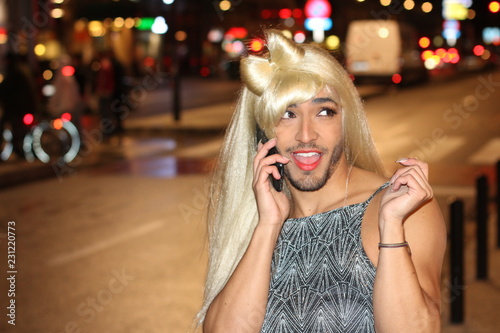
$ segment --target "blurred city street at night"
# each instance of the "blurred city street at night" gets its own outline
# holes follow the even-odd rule
[[[498,210],[495,206],[496,163],[500,160],[500,50],[499,14],[493,1],[455,1],[460,4],[456,19],[445,18],[444,1],[329,1],[332,26],[320,32],[306,28],[305,0],[257,1],[120,0],[64,1],[20,1],[0,0],[0,104],[3,139],[0,143],[0,244],[3,278],[0,283],[1,332],[169,332],[189,332],[202,300],[207,257],[206,223],[207,185],[239,92],[238,58],[247,54],[262,52],[261,28],[271,26],[287,30],[295,41],[317,42],[345,64],[361,94],[378,152],[389,176],[397,169],[396,159],[412,156],[430,163],[430,181],[449,228],[451,202],[463,199],[465,210],[465,270],[463,286],[452,280],[448,248],[442,275],[442,316],[444,333],[485,333],[498,332],[500,300],[500,252],[496,243]],[[392,29],[401,29],[414,44],[401,47],[408,55],[396,53],[390,67],[373,71],[382,55],[370,45],[365,53],[373,52],[373,59],[358,58],[362,44],[356,36],[348,39],[350,22],[365,20],[398,21],[397,27],[379,23],[378,38],[381,31],[392,36]],[[490,192],[488,279],[476,279],[476,179],[482,175],[487,176]],[[465,296],[464,322],[451,324],[450,305],[460,296]],[[15,265],[9,268],[7,243],[15,238]],[[31,110],[9,108],[9,104],[33,101]],[[402,65],[410,56],[420,64],[412,69]],[[9,320],[11,300],[15,300],[15,326]],[[26,80],[12,80],[12,73],[26,74]],[[400,35],[394,45],[404,44]],[[459,35],[449,31],[458,27]]]

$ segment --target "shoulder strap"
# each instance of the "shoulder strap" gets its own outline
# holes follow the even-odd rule
[[[390,183],[389,181],[385,183],[380,187],[366,200],[366,204],[367,204],[380,192],[384,189],[388,187]]]

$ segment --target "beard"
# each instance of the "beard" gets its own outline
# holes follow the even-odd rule
[[[291,186],[300,191],[312,192],[323,188],[335,171],[338,165],[344,151],[343,144],[343,139],[333,149],[327,169],[323,173],[323,174],[317,177],[312,176],[313,171],[303,171],[304,177],[298,178],[291,175],[287,167],[284,168],[284,173]],[[300,145],[300,147],[295,147],[287,149],[287,152],[291,152],[300,149],[319,149],[324,154],[328,153],[328,149],[320,149],[316,146],[312,145]]]

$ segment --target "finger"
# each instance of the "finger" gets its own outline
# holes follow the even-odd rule
[[[415,168],[415,170],[421,174],[424,179],[428,179],[428,167],[427,163],[418,160],[413,158],[411,159],[404,158],[406,159],[401,159],[396,161],[396,163],[399,163],[406,167],[405,168],[401,168],[397,170],[391,178],[391,183],[398,177],[402,174],[405,173],[408,168]]]
[[[428,168],[428,164],[416,158],[405,158],[395,161],[405,166],[418,166],[423,172],[425,176],[425,178],[428,178],[429,169]]]
[[[256,173],[259,164],[261,159],[262,159],[268,154],[269,150],[275,146],[276,144],[276,139],[274,138],[266,142],[267,143],[262,144],[262,142],[259,143],[257,153],[254,158],[254,173]]]
[[[417,166],[408,166],[410,167],[405,167],[398,170],[397,170],[391,178],[390,182],[391,184],[395,182],[395,180],[403,175],[410,173],[414,173],[416,178],[417,177],[419,182],[423,184],[428,182],[427,178],[425,176],[424,172]]]
[[[255,177],[254,183],[254,187],[257,188],[261,186],[267,186],[266,189],[270,188],[272,187],[269,180],[269,176],[271,176],[275,178],[276,179],[280,179],[281,177],[276,166],[272,165],[268,165],[262,167],[257,177]]]
[[[423,181],[419,176],[414,173],[406,173],[397,178],[394,182],[391,187],[392,191],[398,191],[402,186],[406,186],[411,190],[426,193],[426,195],[432,195],[432,189],[427,182]]]
[[[272,154],[274,155],[270,155],[263,158],[258,161],[256,160],[257,165],[255,166],[254,167],[254,174],[257,174],[259,171],[263,166],[272,165],[276,163],[287,164],[291,161],[287,158],[279,154]]]
[[[430,186],[427,179],[425,177],[422,170],[417,167],[405,167],[407,168],[400,169],[396,176],[390,179],[392,180],[394,184],[398,179],[401,180],[400,178],[410,175],[419,183],[422,188],[426,188]]]
[[[281,179],[282,177],[276,164],[279,163],[283,164],[287,164],[290,160],[278,154],[275,154],[262,159],[257,167],[257,170],[255,174],[256,176],[253,178],[259,178],[258,174],[262,173],[263,169],[267,167],[271,167],[272,172],[267,174],[272,174],[275,179]],[[265,169],[268,170],[270,169]]]
[[[421,177],[417,174],[413,172],[409,172],[402,175],[396,179],[392,186],[392,191],[397,191],[403,186],[407,186],[412,193],[418,193],[423,198],[430,198],[434,195],[431,187],[426,181],[422,181]]]

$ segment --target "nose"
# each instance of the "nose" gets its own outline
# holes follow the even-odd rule
[[[318,135],[315,129],[314,123],[310,119],[304,118],[299,122],[296,136],[296,140],[302,143],[308,143],[313,141],[317,139]]]

